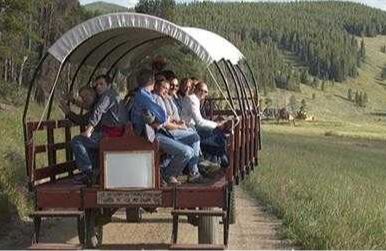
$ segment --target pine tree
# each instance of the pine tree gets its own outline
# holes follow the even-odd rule
[[[381,46],[381,50],[380,50],[382,53],[386,53],[386,45],[382,45],[384,46]]]
[[[365,60],[366,52],[364,38],[362,37],[360,48],[360,56],[363,62],[364,58]]]
[[[352,101],[352,90],[353,89],[349,88],[347,93],[347,97],[349,101]]]
[[[305,99],[302,99],[301,101],[301,105],[297,114],[297,118],[302,119],[304,119],[308,116],[306,115],[307,105]]]
[[[366,107],[368,103],[368,96],[366,92],[364,92],[363,99],[363,107]]]
[[[305,108],[306,108],[307,104],[306,105],[306,101],[307,100],[303,99],[301,101],[301,106]]]
[[[316,78],[315,77],[312,83],[312,87],[316,89],[318,88],[319,84],[319,80]]]
[[[363,107],[363,95],[361,91],[358,96],[358,105],[359,107]]]
[[[292,94],[289,100],[289,107],[292,112],[295,112],[297,108],[297,101],[295,96],[293,95]]]
[[[386,69],[385,67],[382,71],[382,78],[383,80],[386,79]]]
[[[268,108],[272,106],[272,99],[268,97],[265,99],[265,106]]]
[[[300,76],[300,79],[301,83],[306,84],[304,85],[309,85],[310,83],[309,75],[307,70],[306,70],[302,71],[302,72]]]
[[[358,91],[355,91],[354,102],[355,100],[354,104],[355,102],[355,105],[359,105],[359,95]]]

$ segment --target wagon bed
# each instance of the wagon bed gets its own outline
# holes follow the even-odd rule
[[[36,187],[36,202],[41,210],[59,208],[63,209],[68,208],[91,208],[98,207],[97,198],[97,191],[106,191],[98,185],[94,185],[91,187],[87,187],[86,185],[74,184],[73,177],[68,177],[57,181],[43,184]],[[224,174],[214,178],[203,184],[194,184],[184,183],[178,186],[178,193],[177,198],[180,208],[203,207],[223,207],[223,198],[227,182]],[[173,207],[173,186],[166,186],[156,190],[145,190],[148,191],[162,191],[162,205],[157,205],[163,207]],[[204,197],[208,199],[205,200],[201,199]],[[111,207],[117,206],[119,205],[112,205]],[[139,205],[131,205],[138,207]],[[128,207],[129,205],[123,205]]]

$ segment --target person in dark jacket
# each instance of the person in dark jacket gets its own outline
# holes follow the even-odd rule
[[[79,89],[79,98],[68,97],[69,101],[78,107],[86,111],[86,113],[80,114],[74,113],[76,112],[71,111],[68,100],[66,99],[59,99],[59,108],[62,110],[66,117],[68,119],[72,122],[77,125],[81,125],[86,126],[87,124],[88,118],[90,115],[90,111],[95,104],[97,98],[97,94],[94,88],[86,85]]]
[[[90,185],[100,172],[95,164],[97,153],[99,147],[99,143],[104,136],[109,136],[117,134],[116,128],[120,130],[118,134],[123,133],[123,128],[120,120],[119,97],[118,93],[112,88],[111,83],[107,81],[109,79],[104,75],[99,75],[95,81],[95,90],[97,94],[97,100],[90,111],[87,118],[86,129],[79,135],[74,137],[71,142],[71,146],[73,151],[77,167],[81,170],[83,175],[81,181]]]

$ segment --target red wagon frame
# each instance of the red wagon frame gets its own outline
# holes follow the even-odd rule
[[[97,229],[98,244],[102,243],[103,224],[96,219],[109,219],[118,208],[126,208],[128,214],[133,213],[134,219],[138,220],[138,208],[172,207],[173,227],[170,249],[200,249],[225,248],[228,244],[230,223],[234,222],[234,187],[252,171],[258,163],[258,152],[261,148],[260,129],[260,114],[258,104],[258,89],[250,67],[242,54],[230,43],[216,34],[199,29],[180,27],[165,20],[150,16],[133,13],[118,13],[103,16],[87,21],[71,30],[55,43],[41,61],[34,74],[30,86],[23,116],[23,123],[25,142],[26,165],[30,191],[35,194],[35,212],[31,214],[35,224],[33,239],[36,248],[44,248],[43,244],[37,245],[42,217],[76,217],[78,221],[78,232],[80,243],[89,247],[91,227]],[[226,171],[205,185],[184,184],[180,186],[168,187],[161,186],[161,179],[159,173],[159,154],[157,142],[151,143],[135,135],[129,125],[123,137],[115,138],[104,138],[100,145],[100,160],[102,173],[100,183],[91,187],[71,184],[71,179],[79,173],[74,162],[70,144],[75,127],[79,127],[79,133],[83,129],[66,119],[60,120],[50,120],[53,99],[61,73],[66,63],[77,63],[77,69],[68,88],[73,89],[76,77],[81,67],[88,64],[93,55],[105,50],[104,46],[118,38],[114,43],[116,49],[127,41],[119,37],[123,35],[115,31],[119,28],[128,31],[135,29],[151,33],[151,37],[119,49],[119,51],[109,50],[96,61],[90,80],[98,68],[106,68],[108,73],[120,66],[125,56],[146,44],[148,51],[157,48],[160,41],[178,41],[190,49],[204,62],[208,64],[208,69],[217,87],[221,89],[218,83],[221,82],[226,91],[222,98],[212,99],[206,103],[207,117],[226,116],[233,119],[234,125],[228,141],[228,153],[230,157],[230,163]],[[103,187],[104,151],[134,151],[144,150],[154,151],[154,167],[155,181],[153,189],[138,189],[108,190]],[[46,105],[47,117],[38,121],[28,121],[27,117],[32,91],[38,78],[40,69],[49,57],[53,57],[60,62]],[[177,244],[178,218],[182,215],[187,215],[205,222],[201,228],[202,237],[199,245],[192,245]],[[208,234],[207,223],[214,217],[221,217],[224,229],[223,245],[213,245],[211,238]],[[203,33],[209,35],[218,43],[223,43],[233,52],[220,58],[216,53],[211,53],[210,48],[203,43],[200,37]],[[94,23],[108,22],[113,26],[116,20],[119,27],[103,27],[87,37],[82,37],[82,31]],[[104,198],[110,194],[130,199],[130,203],[126,201],[120,204],[116,202],[109,204],[98,198]],[[34,136],[41,131],[46,131],[46,144],[38,144]],[[38,168],[37,155],[46,154],[47,166]],[[56,130],[64,130],[64,142],[55,142]],[[77,32],[80,38],[76,45],[64,43]],[[65,160],[58,164],[57,153],[60,149],[65,151]],[[94,39],[99,34],[107,34],[102,42]],[[219,108],[218,102],[226,101],[229,108]],[[47,245],[48,248],[64,248],[64,245]],[[161,24],[168,28],[154,31]],[[125,24],[123,20],[138,20],[134,22]],[[94,46],[86,52],[81,52],[90,45]],[[214,70],[220,78],[220,82],[213,75]],[[109,59],[108,64],[104,61],[113,54],[116,56]],[[154,33],[162,36],[153,36]]]

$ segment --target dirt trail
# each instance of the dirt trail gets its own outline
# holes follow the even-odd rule
[[[277,234],[277,230],[281,224],[279,220],[269,215],[264,211],[262,206],[239,188],[236,189],[237,207],[237,223],[230,226],[230,232],[229,249],[290,249],[292,248],[287,241],[280,240]],[[172,223],[171,219],[170,210],[161,210],[157,213],[151,214],[145,213],[141,224],[131,223],[125,223],[123,211],[114,215],[112,223],[107,224],[104,228],[104,236],[102,249],[167,249],[170,243]],[[51,219],[42,223],[41,242],[68,243],[78,243],[75,220],[59,220]],[[26,223],[18,227],[15,231],[11,231],[9,235],[5,238],[0,239],[0,249],[24,249],[28,247],[30,243],[30,235],[32,231],[32,223]],[[197,243],[197,228],[188,224],[185,217],[180,218],[178,243]],[[218,240],[222,242],[222,225],[219,225],[219,236]]]

